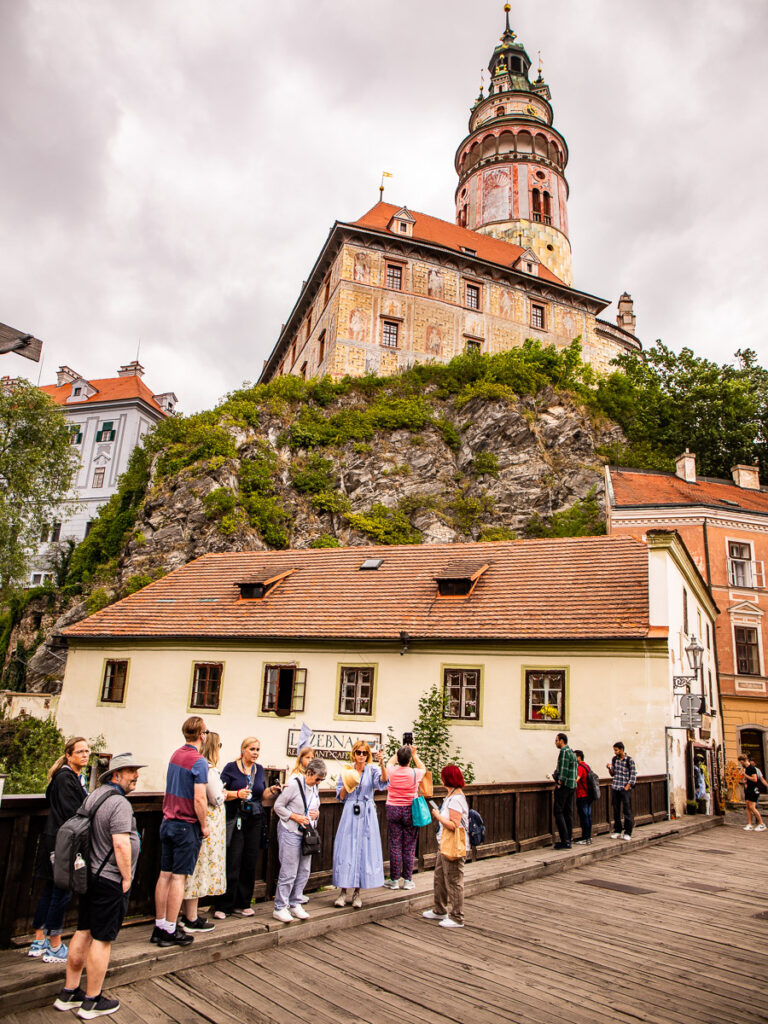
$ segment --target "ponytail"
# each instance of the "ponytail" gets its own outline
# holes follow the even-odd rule
[[[76,745],[80,742],[88,742],[86,738],[82,736],[76,736],[68,740],[65,745],[64,754],[57,759],[48,771],[47,777],[49,782],[53,779],[54,775],[67,763],[67,755],[72,755]]]

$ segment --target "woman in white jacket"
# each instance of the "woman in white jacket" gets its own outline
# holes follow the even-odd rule
[[[304,855],[301,851],[303,831],[317,827],[320,805],[318,785],[326,776],[326,767],[321,758],[312,758],[306,766],[304,775],[293,775],[275,802],[274,810],[279,819],[277,828],[280,862],[280,869],[274,903],[273,918],[288,924],[295,918],[303,921],[310,916],[302,905],[303,889],[309,877],[311,866],[311,855]]]

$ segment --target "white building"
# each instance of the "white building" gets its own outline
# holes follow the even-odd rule
[[[117,490],[117,480],[126,469],[132,452],[150,428],[173,411],[177,402],[176,395],[171,392],[153,394],[142,379],[145,370],[136,360],[121,367],[114,378],[89,380],[68,366],[59,367],[56,385],[45,386],[40,389],[62,408],[70,427],[72,444],[80,453],[80,465],[74,482],[72,499],[62,507],[59,521],[41,525],[41,544],[29,579],[32,585],[40,584],[50,573],[48,555],[51,544],[71,538],[79,543],[87,534],[100,509]]]

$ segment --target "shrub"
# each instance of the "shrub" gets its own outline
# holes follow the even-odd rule
[[[219,518],[233,511],[236,505],[236,497],[232,490],[226,487],[219,487],[212,491],[205,497],[203,501],[206,517],[209,519]]]
[[[301,493],[316,494],[323,491],[330,491],[335,487],[336,478],[333,460],[323,458],[315,453],[304,459],[299,459],[292,462],[290,470],[292,482],[295,489]]]
[[[225,536],[230,536],[249,525],[249,518],[245,511],[241,508],[235,508],[234,510],[223,515],[218,526],[220,532]]]
[[[509,541],[517,539],[517,534],[515,530],[505,527],[484,527],[481,531],[479,537],[479,541]]]
[[[327,533],[324,533],[314,538],[313,538],[309,545],[310,548],[335,548],[341,546],[340,541],[334,536]]]
[[[458,494],[446,504],[446,508],[450,521],[455,528],[465,535],[470,535],[474,527],[478,526],[486,516],[492,512],[495,504],[493,498],[489,495],[484,495],[477,497],[468,497],[462,494]]]
[[[473,461],[472,468],[473,472],[477,475],[489,475],[498,478],[499,474],[499,461],[497,456],[491,452],[483,451],[478,454]]]
[[[604,517],[596,497],[596,487],[593,486],[583,500],[578,500],[569,508],[553,514],[548,522],[544,520],[535,512],[526,525],[524,532],[526,537],[568,537],[604,535],[606,530]]]
[[[153,577],[147,574],[137,574],[130,577],[127,581],[124,588],[126,596],[130,595],[138,591],[154,581]]]
[[[310,500],[313,508],[320,513],[343,514],[347,514],[351,506],[349,499],[342,493],[338,491],[323,491],[312,496]]]
[[[368,514],[351,514],[346,517],[353,528],[371,537],[379,543],[395,545],[400,544],[418,544],[423,540],[422,534],[414,528],[405,514],[398,510],[391,510],[382,504],[378,503],[373,505]]]
[[[87,610],[90,615],[106,607],[113,602],[114,598],[110,594],[105,588],[100,587],[93,590],[89,596],[87,602]]]

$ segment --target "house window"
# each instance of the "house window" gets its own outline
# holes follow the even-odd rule
[[[293,665],[266,665],[264,672],[264,679],[262,703],[262,712],[275,714],[279,716],[287,716],[304,710],[307,670]]]
[[[545,311],[543,305],[532,303],[531,306],[531,321],[530,325],[535,328],[543,330],[545,327]]]
[[[338,713],[342,715],[371,716],[373,712],[374,668],[342,667],[340,677],[339,700]]]
[[[758,639],[757,629],[750,627],[735,627],[736,670],[741,675],[760,675]]]
[[[190,706],[194,708],[213,710],[219,709],[220,705],[221,683],[223,667],[222,663],[195,663],[194,668],[192,692]]]
[[[525,670],[525,719],[526,723],[545,722],[562,725],[565,721],[565,670]]]
[[[688,597],[687,590],[683,587],[682,598],[683,630],[683,633],[687,636],[689,632],[688,603]]]
[[[480,354],[482,349],[482,344],[479,340],[473,339],[466,339],[465,344],[465,350],[466,354]]]
[[[114,441],[116,432],[115,431],[113,421],[106,421],[102,423],[100,430],[96,434],[96,441],[101,442]]]
[[[40,543],[47,543],[49,539],[51,531],[51,528],[49,524],[46,523],[42,525],[40,532]]]
[[[468,283],[466,285],[466,306],[471,309],[479,310],[480,306],[480,286]]]
[[[762,575],[754,570],[763,567],[752,561],[752,549],[750,543],[728,542],[728,562],[729,582],[730,586],[750,588],[760,585],[755,576]]]
[[[307,373],[307,361],[304,361],[301,366],[300,370],[300,374],[303,379],[306,379]]]
[[[82,444],[82,430],[80,425],[71,424],[70,427],[70,444],[74,446]]]
[[[104,486],[105,468],[103,467],[95,467],[92,484],[92,488],[100,488]]]
[[[392,321],[384,321],[382,329],[382,346],[392,348],[398,348],[399,323]]]
[[[318,366],[324,361],[325,355],[326,332],[327,331],[323,330],[320,335],[318,341],[318,354],[317,358]]]
[[[408,229],[408,227],[407,223],[400,221],[399,223],[398,221],[399,229],[400,233],[407,233]]]
[[[81,386],[78,386],[74,387],[72,392],[73,396],[79,396],[82,392],[82,388]]]
[[[51,543],[56,543],[60,540],[62,525],[61,523],[56,522],[52,524],[50,539]]]
[[[387,264],[386,271],[386,287],[391,289],[400,290],[402,289],[402,268],[399,266]]]
[[[127,677],[128,660],[106,660],[100,700],[104,703],[114,703],[119,704],[124,702]]]
[[[93,520],[89,520],[86,524],[84,537],[87,537],[93,528],[94,522]]]
[[[444,672],[444,718],[467,720],[479,720],[480,674],[480,669],[460,669],[446,668]]]
[[[32,585],[37,586],[41,584],[42,577],[42,573],[34,573],[32,576]]]
[[[330,295],[330,278],[327,278],[324,287],[324,305],[327,305]]]

